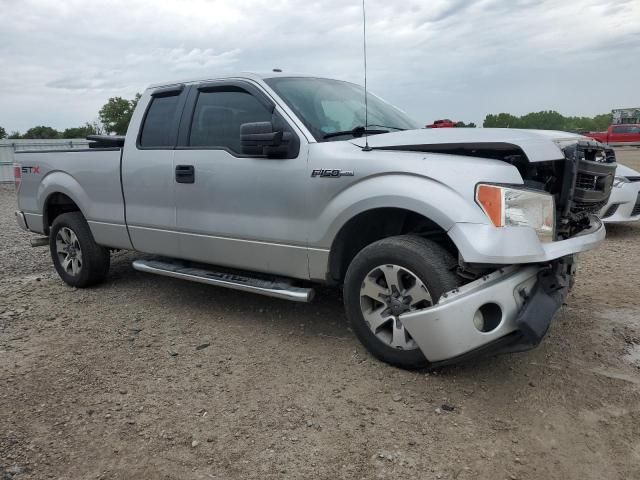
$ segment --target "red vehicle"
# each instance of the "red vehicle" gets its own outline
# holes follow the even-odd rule
[[[437,120],[432,124],[426,125],[426,128],[454,128],[456,124],[456,123],[449,119],[440,119],[442,120]]]
[[[584,134],[602,143],[613,145],[640,144],[640,125],[636,124],[620,124],[618,125],[610,125],[607,131],[601,132],[591,132]]]

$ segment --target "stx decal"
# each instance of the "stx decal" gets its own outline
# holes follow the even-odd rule
[[[23,166],[22,169],[22,173],[25,174],[39,174],[40,172],[40,167],[38,166]]]
[[[335,178],[343,176],[354,176],[354,172],[351,170],[329,169],[314,169],[312,172],[311,177],[324,177]]]

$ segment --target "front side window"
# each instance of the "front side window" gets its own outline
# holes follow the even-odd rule
[[[625,126],[616,126],[615,128],[614,126],[612,132],[615,133],[619,134],[622,133],[632,133],[631,127]]]
[[[140,146],[146,148],[160,148],[165,147],[172,148],[174,141],[172,137],[172,131],[174,126],[176,110],[178,106],[179,94],[168,96],[153,97],[146,114],[140,137]]]
[[[322,78],[300,77],[279,77],[264,80],[297,115],[313,135],[318,142],[329,139],[344,140],[350,136],[350,131],[357,127],[365,127],[377,130],[394,131],[420,128],[418,124],[401,111],[372,94],[368,93],[368,122],[365,121],[365,100],[363,88],[352,83]],[[341,136],[331,135],[338,132],[348,132]]]
[[[236,153],[241,153],[240,136],[240,126],[245,123],[262,122],[272,121],[272,113],[256,98],[244,90],[234,87],[225,87],[211,91],[204,91],[199,93],[193,116],[189,138],[189,146],[227,149]]]

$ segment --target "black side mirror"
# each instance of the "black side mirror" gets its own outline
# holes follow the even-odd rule
[[[242,153],[246,155],[257,155],[271,157],[279,157],[286,156],[288,153],[291,134],[282,130],[274,130],[273,122],[254,122],[250,123],[241,124],[240,129],[240,136]]]

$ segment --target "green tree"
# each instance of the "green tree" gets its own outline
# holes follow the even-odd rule
[[[476,128],[476,127],[475,123],[471,122],[469,124],[465,124],[465,122],[461,121],[459,121],[455,123],[455,127],[460,128]]]
[[[12,131],[7,138],[10,139],[18,139],[22,138],[22,137],[19,131]]]
[[[87,121],[83,126],[72,128],[68,128],[64,130],[62,134],[62,138],[68,139],[77,138],[85,138],[89,135],[94,135],[98,133],[98,129],[96,124],[92,124]]]
[[[538,112],[534,112],[526,114],[519,119],[520,128],[551,130],[563,130],[566,122],[566,118],[556,111],[542,111]]]
[[[612,124],[613,119],[611,114],[601,114],[589,119],[591,123],[591,129],[589,129],[593,131],[602,130],[607,130],[608,126]]]
[[[500,113],[496,115],[492,114],[487,115],[483,123],[483,127],[488,128],[523,128],[518,125],[519,118],[507,113]]]
[[[51,127],[47,126],[37,126],[31,128],[24,133],[20,138],[29,139],[55,139],[60,138],[60,132]]]
[[[611,114],[605,114],[597,115],[594,117],[566,117],[556,111],[548,111],[532,112],[519,117],[506,113],[492,114],[486,115],[483,125],[486,128],[520,128],[570,131],[579,132],[602,130],[606,129],[611,122]]]
[[[0,126],[0,139],[3,139],[7,137],[7,133],[5,129],[4,128]]]
[[[107,102],[99,111],[99,117],[105,132],[109,134],[124,135],[127,129],[134,110],[142,94],[137,93],[133,99],[129,100],[119,97],[111,97]]]

